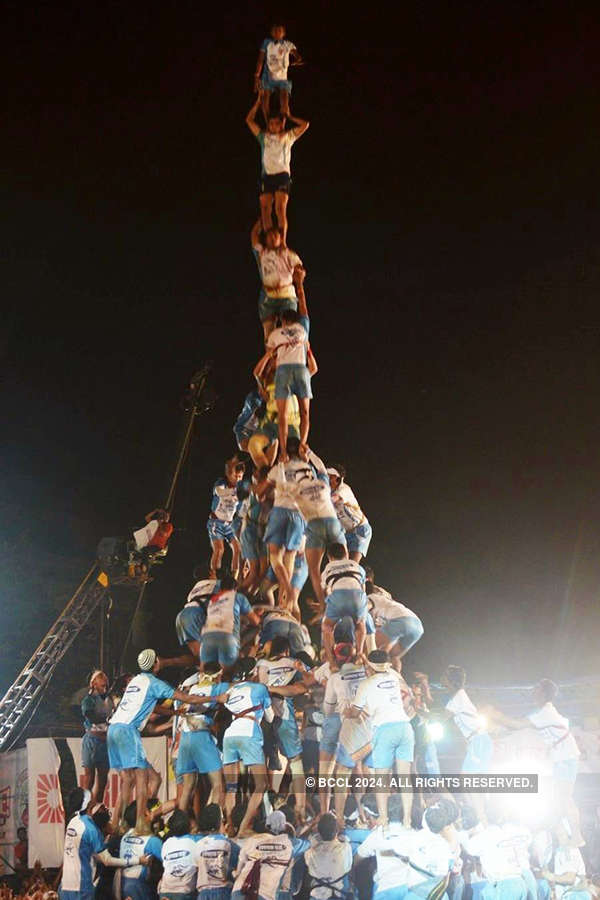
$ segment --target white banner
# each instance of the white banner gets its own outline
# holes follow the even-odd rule
[[[58,777],[60,760],[54,741],[48,738],[26,740],[27,751],[29,814],[29,841],[28,864],[32,868],[38,859],[44,867],[58,867],[62,864],[64,836],[64,813]]]
[[[142,738],[143,747],[148,761],[161,777],[161,785],[158,796],[161,802],[169,798],[169,782],[166,737],[146,737]],[[118,800],[119,784],[119,777],[117,772],[111,770],[108,777],[107,785],[103,801],[107,808],[112,812]],[[66,742],[72,754],[78,776],[78,783],[82,786],[82,738],[68,738]]]
[[[10,875],[13,870],[9,867],[15,865],[14,851],[15,845],[18,841],[17,830],[28,825],[27,763],[27,756],[25,748],[8,753],[0,754],[0,853],[8,862],[10,866],[0,865],[0,872]]]

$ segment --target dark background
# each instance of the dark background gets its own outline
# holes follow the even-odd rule
[[[270,8],[259,4],[180,2],[9,5],[3,26],[2,295],[10,302],[2,320],[4,456],[0,498],[3,513],[0,681],[7,687],[93,560],[97,539],[139,526],[147,511],[163,501],[182,426],[179,400],[188,378],[206,359],[214,360],[218,407],[200,425],[177,499],[171,554],[147,593],[148,637],[164,653],[176,648],[173,620],[185,597],[194,564],[209,556],[205,525],[212,483],[235,446],[231,430],[261,351],[257,275],[247,237],[257,212],[258,148],[245,126],[257,50],[273,17],[285,20],[308,65],[293,70],[292,111],[311,120],[310,132],[295,146],[289,241],[306,262],[312,345],[321,367],[315,380],[311,445],[327,462],[341,461],[375,531],[369,560],[380,582],[423,617],[426,635],[408,659],[436,676],[448,662],[463,662],[474,682],[527,682],[545,673],[563,680],[598,672],[600,510],[598,505],[600,217],[598,206],[598,23],[591,13],[540,3],[422,3],[407,9],[369,4],[358,14],[339,4]],[[95,663],[96,633],[91,629],[58,673],[72,691]],[[122,592],[115,599],[126,612],[134,599]]]

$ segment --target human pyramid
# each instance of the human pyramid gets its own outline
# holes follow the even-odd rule
[[[212,551],[209,572],[200,573],[175,621],[181,656],[166,658],[147,648],[137,657],[140,673],[130,678],[116,707],[103,672],[94,672],[85,702],[84,782],[94,794],[75,797],[77,821],[86,818],[87,804],[102,796],[109,766],[120,773],[120,795],[114,822],[128,825],[118,855],[130,861],[123,876],[122,895],[137,898],[150,855],[162,860],[161,896],[202,895],[202,900],[249,897],[291,898],[307,876],[313,900],[350,897],[358,888],[349,878],[357,859],[377,858],[375,897],[425,896],[460,870],[465,852],[483,858],[492,844],[499,851],[503,838],[494,835],[482,794],[472,795],[463,813],[463,840],[458,839],[459,804],[437,795],[413,805],[413,791],[390,792],[385,777],[441,773],[435,745],[429,726],[433,698],[426,674],[402,677],[402,660],[424,633],[420,617],[374,582],[374,573],[364,562],[373,532],[339,464],[327,466],[309,445],[311,384],[318,367],[309,342],[310,328],[303,261],[287,244],[292,145],[309,129],[309,122],[291,115],[288,66],[302,61],[281,25],[274,25],[260,52],[255,75],[256,99],[245,120],[261,147],[260,216],[250,232],[261,281],[259,311],[265,345],[253,372],[256,381],[234,426],[238,449],[215,484],[207,527]],[[520,721],[489,710],[487,723],[466,694],[464,669],[449,665],[441,679],[447,696],[435,718],[453,719],[465,741],[463,773],[486,773],[494,750],[488,727],[538,727],[558,767],[556,812],[576,844],[581,841],[578,816],[572,797],[578,751],[567,722],[553,706],[555,687],[546,679],[537,685],[531,716]],[[147,762],[139,734],[172,731],[171,760],[177,780],[177,798],[150,812],[146,798],[155,796],[161,779]],[[526,851],[502,870],[507,899],[524,900],[531,834],[521,826],[517,838]],[[329,776],[374,775],[374,801],[364,797],[368,789],[331,788]],[[151,818],[170,814],[167,842],[159,846],[149,829]],[[156,675],[161,668],[192,668],[177,690]],[[300,595],[309,575],[315,598],[300,605]],[[315,790],[307,790],[307,772],[324,776]],[[318,830],[312,841],[297,837],[293,829]],[[497,880],[497,856],[486,874],[486,884]],[[309,626],[319,631],[318,649],[313,646]],[[231,567],[224,566],[226,544],[231,549]],[[220,859],[218,873],[207,860]]]

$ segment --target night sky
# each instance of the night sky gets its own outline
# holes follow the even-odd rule
[[[234,448],[232,429],[261,351],[257,274],[247,238],[257,214],[258,147],[246,127],[256,53],[273,17],[284,20],[308,65],[293,70],[292,112],[311,120],[310,131],[294,147],[289,243],[305,260],[312,346],[319,362],[310,443],[327,462],[345,462],[349,481],[374,527],[370,560],[379,581],[422,617],[426,634],[409,659],[435,676],[447,662],[463,663],[474,681],[526,682],[543,674],[566,679],[596,672],[600,613],[600,510],[598,500],[600,424],[599,63],[597,18],[544,3],[422,3],[409,8],[366,5],[359,15],[339,4],[272,7],[246,4],[104,2],[12,4],[3,23],[2,294],[10,303],[2,321],[4,454],[0,497],[7,537],[28,522],[34,570],[48,551],[86,569],[99,538],[141,525],[144,513],[163,501],[183,422],[179,402],[189,376],[210,358],[220,402],[201,422],[175,506],[172,552],[147,594],[153,617],[151,636],[162,651],[175,650],[174,617],[185,598],[193,566],[210,553],[205,527],[212,483]],[[35,597],[0,614],[21,621],[26,653],[50,624],[35,616]]]

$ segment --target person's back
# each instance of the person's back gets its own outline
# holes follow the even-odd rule
[[[344,838],[337,838],[337,821],[331,813],[325,813],[318,822],[318,833],[311,846],[305,853],[304,857],[310,880],[310,897],[314,900],[335,900],[349,893],[349,874],[352,868],[353,858],[352,848],[350,842]]]
[[[391,670],[386,672],[376,672],[361,683],[355,698],[355,704],[365,711],[369,718],[373,728],[385,724],[399,722],[408,722],[409,720],[404,708],[402,693],[402,682],[395,671]]]
[[[121,890],[122,896],[134,900],[151,900],[156,894],[156,889],[150,878],[150,867],[138,863],[122,870]],[[162,842],[158,837],[152,834],[138,834],[134,828],[130,828],[121,839],[120,850],[120,857],[126,860],[143,856],[151,856],[160,862],[162,854]]]
[[[78,813],[68,823],[65,836],[62,877],[61,882],[61,896],[68,900],[74,900],[74,895],[79,900],[87,900],[95,895],[93,881],[94,876],[93,855],[101,851],[104,843],[101,833],[89,815]]]
[[[260,876],[258,894],[264,900],[277,900],[279,888],[282,880],[292,859],[293,853],[292,841],[287,833],[271,834],[267,833],[247,838],[241,850],[236,877],[234,882],[232,896],[240,895],[245,881],[255,863],[260,860]]]
[[[236,845],[222,833],[213,833],[201,837],[196,845],[195,856],[197,867],[197,879],[196,888],[199,897],[216,897],[212,892],[217,891],[225,896],[230,894],[233,882],[232,877],[232,872],[236,865],[239,851]]]
[[[160,898],[169,897],[173,900],[173,895],[179,900],[195,900],[196,894],[196,884],[198,871],[196,859],[198,837],[187,834],[183,835],[169,836],[162,845],[162,857],[163,873],[159,887]]]
[[[240,625],[240,615],[250,613],[250,605],[246,597],[233,589],[220,591],[211,596],[206,606],[206,620],[202,630],[203,637],[212,632],[218,632],[233,635],[239,643]]]
[[[149,672],[142,672],[131,679],[116,710],[112,716],[109,726],[109,730],[116,724],[130,725],[142,731],[158,700],[172,696],[173,690],[172,688]]]

